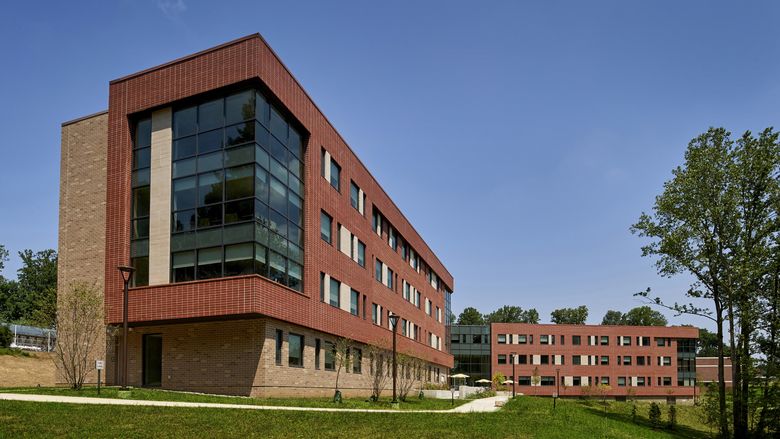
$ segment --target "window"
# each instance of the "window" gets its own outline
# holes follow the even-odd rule
[[[601,356],[600,359],[600,364],[603,365],[609,365],[609,356]]]
[[[609,345],[609,336],[601,336],[600,339],[600,344],[603,345]]]
[[[340,191],[340,174],[341,168],[336,162],[336,161],[331,158],[330,169],[330,182],[331,186],[335,188],[338,191]]]
[[[517,356],[518,365],[519,364],[527,364],[527,355],[523,354],[521,354]]]
[[[497,339],[497,343],[500,344],[506,344],[507,340],[506,334],[498,334]]]
[[[351,289],[350,311],[351,313],[352,314],[357,316],[359,313],[359,300],[360,294],[357,290]]]
[[[387,281],[386,285],[389,289],[393,290],[393,284],[394,274],[393,270],[388,267],[387,270]]]
[[[549,364],[549,355],[541,355],[540,358],[540,363],[544,365],[545,364]]]
[[[262,94],[254,90],[246,90],[183,108],[174,108],[173,129],[171,216],[171,282],[178,282],[254,273],[302,292],[303,278],[303,141],[295,126],[270,105]]]
[[[362,353],[361,349],[353,348],[352,353],[353,356],[352,361],[352,372],[358,374],[362,373]]]
[[[628,365],[628,366],[632,365],[632,357],[630,356],[623,356],[623,365]]]
[[[636,377],[636,385],[640,387],[644,387],[645,385],[645,377]]]
[[[321,341],[319,338],[315,339],[315,369],[318,370],[320,369],[320,357],[321,345]]]
[[[378,282],[382,282],[382,262],[378,259],[376,259],[375,264],[375,278]]]
[[[545,345],[550,344],[549,335],[540,335],[540,344]]]
[[[581,345],[581,336],[577,335],[573,335],[572,338],[572,344],[575,345]]]
[[[277,365],[281,365],[282,361],[282,356],[283,336],[283,332],[277,329],[276,332],[275,361]]]
[[[421,294],[418,290],[415,295],[415,305],[418,309],[420,308]]]
[[[372,303],[372,322],[377,325],[381,325],[381,315],[379,307],[376,303]]]
[[[658,347],[670,346],[670,343],[667,338],[662,338],[656,337],[656,343]]]
[[[335,370],[335,345],[331,342],[325,341],[324,344],[325,359],[324,360],[324,370]]]
[[[329,301],[330,305],[336,307],[340,307],[340,294],[341,283],[337,280],[332,277],[330,279],[330,284]]]
[[[365,244],[361,241],[357,239],[357,262],[361,267],[365,267],[365,254],[366,248]]]
[[[565,344],[565,337],[564,335],[560,335],[560,344],[563,345]]]
[[[526,344],[527,342],[527,335],[518,335],[518,343],[521,344]]]
[[[542,376],[540,381],[540,385],[543,386],[554,386],[555,384],[555,377],[553,376]]]
[[[531,377],[529,376],[518,376],[517,379],[517,384],[519,385],[530,386],[531,384]]]
[[[321,236],[322,240],[332,245],[332,217],[323,211],[321,211]]]
[[[572,364],[575,365],[581,365],[581,356],[577,355],[573,355],[575,356],[572,356]]]
[[[609,385],[610,382],[609,377],[605,377],[603,376],[602,375],[600,384],[603,385]]]
[[[291,333],[288,336],[288,366],[295,367],[303,367],[303,356],[304,336]]]
[[[636,362],[637,366],[644,366],[645,364],[645,357],[643,356],[637,356],[636,359],[637,360]]]
[[[662,356],[664,357],[658,357],[658,365],[661,366],[671,366],[671,357],[667,356]]]
[[[148,285],[149,243],[150,186],[151,142],[151,118],[146,118],[138,122],[135,127],[133,146],[131,184],[131,245],[130,252],[131,264],[136,270],[131,280],[131,286],[141,286]]]
[[[355,183],[352,180],[350,183],[350,203],[353,208],[359,211],[360,215],[364,214],[365,199],[365,195]]]
[[[498,364],[507,364],[507,358],[506,354],[498,354],[497,359]]]
[[[626,377],[622,377],[622,376],[617,378],[617,383],[619,387],[625,387],[626,385]]]
[[[629,336],[622,336],[622,345],[625,346],[630,346],[631,344],[631,337]]]

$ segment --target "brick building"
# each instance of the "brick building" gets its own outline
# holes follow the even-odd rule
[[[62,124],[59,289],[68,288],[75,280],[93,283],[104,291],[106,333],[95,358],[107,358],[107,381],[117,382],[119,337],[113,335],[122,321],[122,278],[117,266],[128,265],[135,267],[128,308],[130,326],[128,366],[129,385],[244,395],[332,394],[335,377],[332,346],[342,336],[356,342],[350,352],[355,364],[341,374],[340,384],[346,394],[369,393],[367,345],[390,347],[390,312],[399,315],[399,351],[424,360],[423,380],[445,382],[453,361],[446,344],[452,276],[262,38],[255,34],[109,82],[108,111]]]
[[[474,333],[473,327],[466,326],[468,332],[457,326],[452,327],[452,341],[457,373],[469,360],[460,354],[470,352],[463,344],[479,345],[480,350],[490,352],[490,374],[500,373],[516,383],[515,391],[519,393],[551,396],[557,392],[562,396],[579,396],[595,392],[594,387],[601,384],[609,386],[607,394],[611,397],[622,398],[630,395],[640,398],[693,398],[696,375],[695,347],[699,329],[691,327],[665,327],[496,323],[489,325],[489,350],[485,349],[485,339],[464,333]],[[478,371],[484,376],[484,366]]]

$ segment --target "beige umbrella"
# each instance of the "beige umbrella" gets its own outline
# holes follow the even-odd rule
[[[476,383],[483,384],[487,384],[491,383],[491,381],[486,379],[482,379],[475,381]]]
[[[468,378],[469,378],[469,376],[461,373],[453,375],[451,377],[453,380],[458,379],[463,379],[465,385],[465,379]],[[454,386],[454,383],[453,384]]]
[[[514,381],[512,380],[506,380],[501,383],[505,385],[510,384],[514,384]]]

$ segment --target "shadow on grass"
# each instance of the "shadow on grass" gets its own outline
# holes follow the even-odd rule
[[[583,403],[585,410],[597,416],[601,416],[614,421],[629,424],[645,427],[649,430],[654,430],[649,421],[638,415],[636,421],[632,420],[631,415],[609,411],[609,407],[605,413],[604,406],[599,403]],[[702,439],[712,437],[706,432],[683,425],[678,424],[673,431],[668,429],[664,423],[662,427],[656,428],[655,431],[666,432],[676,437],[694,439]]]

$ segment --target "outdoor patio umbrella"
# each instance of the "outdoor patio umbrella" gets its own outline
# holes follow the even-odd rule
[[[463,379],[465,384],[465,379],[468,378],[469,378],[469,376],[461,373],[453,375],[450,377],[454,380],[453,381],[456,379]]]
[[[476,383],[484,384],[488,384],[492,382],[491,381],[486,379],[479,379],[481,380],[477,380]]]
[[[505,385],[510,384],[514,384],[514,381],[512,380],[506,380],[501,383]]]

